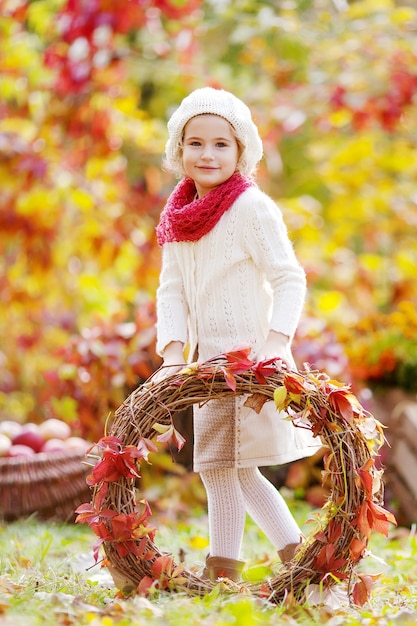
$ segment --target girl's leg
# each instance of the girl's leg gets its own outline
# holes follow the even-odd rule
[[[210,555],[238,560],[241,548],[246,514],[245,503],[238,477],[238,470],[225,468],[204,471],[200,473],[201,478],[207,492],[210,544]]]
[[[261,473],[258,468],[242,468],[237,471],[247,511],[255,522],[275,546],[277,550],[281,550],[288,545],[299,543],[302,536],[302,532],[295,521],[285,501],[279,492]]]

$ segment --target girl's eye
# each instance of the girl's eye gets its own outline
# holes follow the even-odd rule
[[[216,145],[221,148],[224,147],[225,147],[228,145],[224,142],[218,142]]]

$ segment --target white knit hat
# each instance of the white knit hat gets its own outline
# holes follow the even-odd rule
[[[244,148],[236,168],[243,174],[249,176],[253,173],[257,164],[262,157],[263,151],[262,143],[256,126],[252,120],[249,108],[239,99],[230,92],[209,87],[204,87],[194,91],[184,99],[177,110],[173,114],[168,122],[168,128],[169,138],[166,145],[166,163],[167,167],[178,174],[182,175],[182,143],[184,127],[191,118],[203,114],[213,114],[224,118],[232,125],[239,141]]]

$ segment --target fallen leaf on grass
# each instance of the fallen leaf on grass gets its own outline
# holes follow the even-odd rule
[[[16,583],[5,575],[1,575],[0,578],[0,593],[8,595],[12,595],[18,591],[24,589],[24,586]]]
[[[325,589],[322,585],[312,584],[307,587],[306,595],[308,603],[312,606],[322,606],[334,610],[338,610],[341,606],[349,604],[349,598],[346,589],[341,585],[336,585]]]

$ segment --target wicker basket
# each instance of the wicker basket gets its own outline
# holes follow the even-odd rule
[[[34,514],[41,519],[55,519],[60,521],[71,522],[75,519],[74,509],[91,496],[85,480],[89,469],[82,463],[85,459],[85,452],[72,450],[63,452],[45,453],[39,453],[32,457],[0,458],[0,517],[8,522]]]

